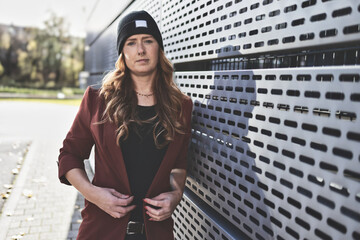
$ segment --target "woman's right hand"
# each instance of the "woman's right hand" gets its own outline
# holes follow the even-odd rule
[[[137,206],[135,205],[131,205],[130,207],[130,203],[134,200],[132,199],[135,197],[122,194],[113,189],[94,186],[94,190],[92,194],[91,195],[88,200],[96,205],[101,209],[110,215],[115,218],[119,218],[123,217],[130,212]]]
[[[101,209],[110,215],[115,218],[120,218],[124,216],[133,210],[137,205],[128,206],[133,200],[134,197],[122,194],[113,189],[108,188],[104,188],[93,185],[89,180],[84,170],[79,168],[73,168],[67,172],[65,176],[68,181],[89,201],[96,205]]]

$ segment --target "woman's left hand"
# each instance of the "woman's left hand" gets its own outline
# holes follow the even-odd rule
[[[166,192],[159,195],[151,199],[147,198],[144,199],[144,202],[156,207],[158,208],[154,208],[150,206],[145,206],[146,212],[150,217],[150,219],[148,220],[155,221],[162,221],[170,217],[181,200],[182,196],[182,192],[176,191],[172,191],[170,192]]]

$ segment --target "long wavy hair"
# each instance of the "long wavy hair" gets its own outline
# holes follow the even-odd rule
[[[146,122],[150,122],[155,121],[153,131],[153,136],[155,144],[157,148],[162,148],[174,139],[175,133],[184,134],[183,113],[182,104],[185,96],[177,87],[173,80],[173,69],[172,65],[165,55],[161,48],[159,51],[159,58],[157,68],[157,74],[154,81],[153,90],[156,102],[155,110],[156,114],[153,118],[143,121],[139,119],[136,111],[137,101],[137,96],[134,90],[134,86],[130,74],[130,69],[126,66],[123,54],[121,54],[115,64],[115,69],[107,74],[103,79],[102,86],[99,93],[105,98],[106,107],[103,116],[103,122],[109,121],[114,123],[117,127],[116,132],[116,138],[118,146],[122,140],[126,140],[129,134],[129,130],[130,124],[136,123],[140,125]]]

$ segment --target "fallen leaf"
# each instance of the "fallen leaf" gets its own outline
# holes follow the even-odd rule
[[[10,238],[13,240],[17,240],[22,239],[25,234],[26,233],[21,233],[17,235],[14,235]]]
[[[13,187],[13,185],[9,184],[4,184],[3,186],[8,189],[12,189]]]
[[[9,194],[7,193],[2,193],[0,194],[2,199],[8,199],[9,198]]]
[[[33,194],[31,190],[24,190],[23,193],[24,196],[28,198],[34,197],[33,196]]]
[[[23,236],[19,235],[14,235],[10,238],[13,240],[18,240],[23,238]]]

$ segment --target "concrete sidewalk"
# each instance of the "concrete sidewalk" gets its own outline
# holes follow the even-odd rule
[[[49,163],[47,152],[49,148],[45,143],[33,142],[21,168],[12,190],[10,196],[5,203],[0,220],[0,239],[27,239],[31,240],[40,239],[67,239],[73,213],[77,192],[73,188],[61,185],[58,181],[56,175],[56,169],[57,167],[55,163]]]
[[[82,221],[81,212],[84,206],[84,197],[79,193],[78,192],[74,208],[74,209],[70,224],[68,233],[67,240],[76,240],[76,239],[80,225]],[[89,160],[85,160],[85,169],[90,181],[92,181],[94,174],[90,166]]]
[[[4,114],[0,120],[0,142],[24,141],[29,143],[28,151],[13,184],[13,188],[9,197],[5,203],[0,218],[0,240],[16,239],[39,240],[37,239],[56,240],[75,239],[80,220],[79,219],[82,200],[76,201],[78,194],[74,188],[61,184],[58,179],[56,162],[62,140],[70,126],[78,108],[53,104],[9,102],[0,102],[0,112]]]

